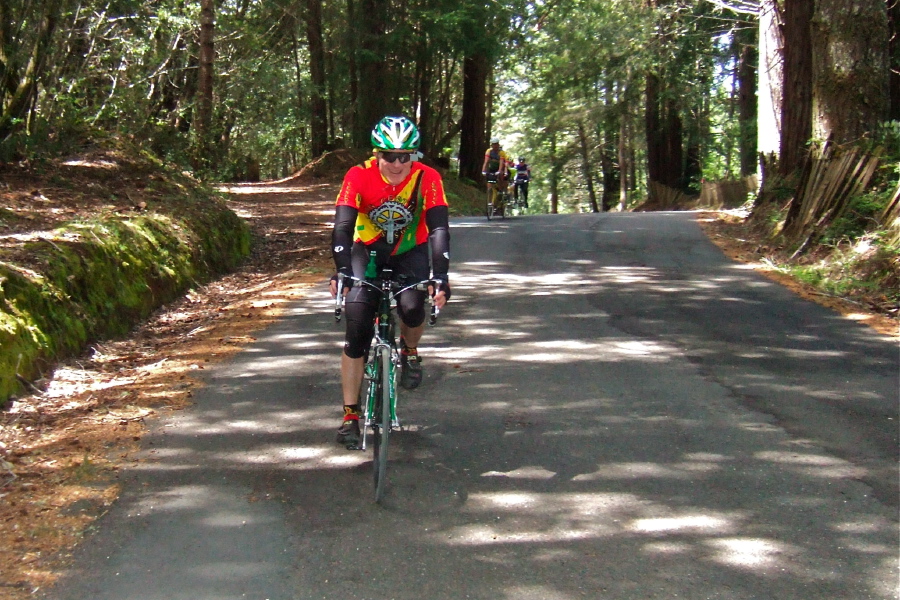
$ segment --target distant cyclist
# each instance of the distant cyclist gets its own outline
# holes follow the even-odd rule
[[[521,194],[524,208],[528,208],[528,188],[531,175],[531,169],[524,157],[519,157],[513,168],[514,172],[513,189],[514,198],[518,201],[521,189]]]
[[[488,177],[488,190],[494,185],[490,180],[495,180],[498,191],[505,191],[507,187],[508,166],[511,162],[511,158],[501,147],[499,138],[494,137],[490,141],[490,146],[485,152],[482,170],[482,174]]]
[[[332,252],[337,273],[364,279],[370,251],[376,251],[376,268],[390,266],[395,273],[416,282],[432,278],[442,281],[434,297],[435,306],[442,308],[451,295],[448,279],[449,261],[449,211],[440,174],[435,170],[418,162],[419,130],[408,118],[388,116],[381,120],[370,133],[375,155],[362,165],[349,168],[336,201],[335,220],[332,235]],[[363,285],[353,285],[347,294],[345,303],[346,331],[341,363],[341,373],[344,417],[337,436],[338,443],[352,447],[360,438],[358,398],[364,373],[365,355],[374,334],[374,319],[379,297],[377,291]],[[408,389],[417,388],[423,375],[417,348],[424,329],[426,292],[410,289],[399,295],[397,311],[400,319],[401,365],[400,385]],[[336,296],[338,275],[334,275],[330,287],[332,296]]]

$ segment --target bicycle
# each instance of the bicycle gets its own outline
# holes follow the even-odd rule
[[[364,370],[364,383],[361,387],[359,403],[363,410],[360,444],[356,448],[361,451],[366,451],[368,436],[372,439],[375,502],[381,503],[385,491],[389,436],[393,429],[403,430],[397,415],[397,381],[401,359],[396,337],[396,320],[395,311],[399,295],[410,289],[422,291],[436,290],[441,282],[434,279],[424,280],[406,286],[393,279],[393,269],[383,268],[380,277],[350,278],[356,285],[365,285],[379,292],[380,297],[375,319],[375,330],[372,342],[367,352]],[[340,322],[344,303],[344,277],[341,273],[338,278],[338,290],[335,307],[335,321]],[[428,325],[436,324],[438,310],[430,294],[431,312]]]
[[[521,210],[522,209],[528,208],[528,195],[529,179],[524,179],[516,178],[513,182],[513,197],[515,206]]]
[[[502,191],[497,188],[498,180],[498,172],[488,172],[485,179],[490,186],[487,191],[486,210],[486,216],[489,221],[494,216],[499,216],[505,219],[505,209],[509,199],[509,193],[506,191]]]

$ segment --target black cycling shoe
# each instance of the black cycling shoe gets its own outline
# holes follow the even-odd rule
[[[410,390],[417,388],[421,383],[423,376],[423,370],[421,364],[421,359],[418,355],[416,349],[410,349],[404,347],[401,351],[401,368],[400,385],[404,388]]]
[[[345,415],[342,424],[338,430],[336,439],[337,443],[345,445],[349,449],[355,449],[360,442],[359,411],[346,405],[344,408]]]

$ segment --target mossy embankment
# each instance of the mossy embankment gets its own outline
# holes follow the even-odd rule
[[[4,166],[0,172],[7,207],[0,217],[0,367],[0,405],[34,381],[49,374],[57,360],[80,353],[93,341],[127,334],[141,319],[190,288],[236,268],[251,250],[249,226],[230,209],[218,194],[184,174],[171,171],[149,158],[109,154],[84,160],[73,160],[26,168]]]

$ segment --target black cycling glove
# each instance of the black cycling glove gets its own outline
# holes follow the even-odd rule
[[[448,276],[445,272],[444,274],[435,274],[433,278],[435,280],[439,280],[441,283],[436,287],[439,288],[435,291],[444,291],[446,299],[448,302],[451,296],[451,290]]]
[[[348,267],[342,267],[331,277],[331,281],[337,282],[340,274],[344,275],[343,282],[343,286],[348,289],[352,287],[354,282],[351,276],[353,271]]]

